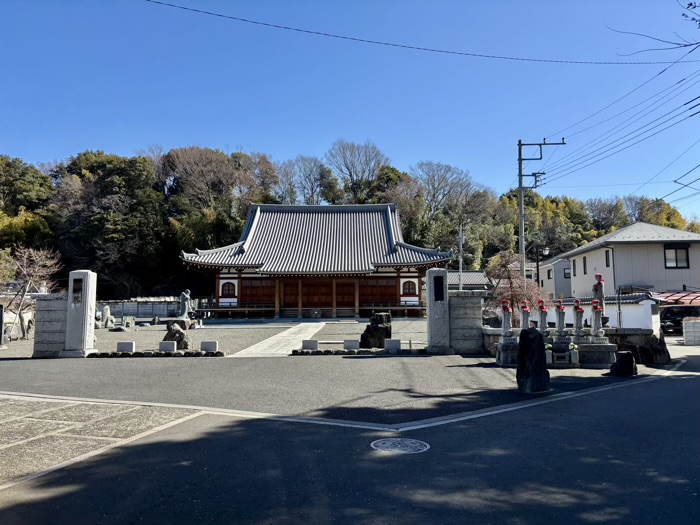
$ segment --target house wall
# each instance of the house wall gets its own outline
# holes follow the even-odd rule
[[[700,244],[691,244],[688,250],[689,262],[689,269],[665,269],[664,243],[621,245],[615,245],[615,271],[619,286],[633,285],[652,288],[655,292],[682,291],[684,285],[696,288],[700,287]]]
[[[570,266],[567,260],[560,260],[553,264],[543,265],[540,268],[540,280],[544,282],[542,287],[546,294],[552,299],[571,297],[571,279],[564,276],[564,270]],[[552,270],[552,279],[548,278],[548,272]]]
[[[623,275],[618,269],[618,255],[617,251],[610,248],[601,248],[586,253],[569,258],[569,262],[571,270],[571,297],[589,297],[593,294],[592,289],[595,282],[595,273],[601,273],[605,282],[605,286],[606,294],[614,293],[617,285],[615,278]],[[610,252],[610,267],[606,267],[605,251]],[[587,271],[584,275],[584,270],[583,259],[585,256],[587,263]],[[576,274],[574,277],[574,260],[576,267]],[[615,270],[613,273],[613,265],[615,265]]]

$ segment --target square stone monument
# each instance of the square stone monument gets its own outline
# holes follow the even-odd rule
[[[448,291],[447,269],[429,269],[426,276],[427,284],[428,335],[428,344],[427,351],[430,353],[453,353],[450,348],[450,333]]]
[[[70,272],[67,302],[67,308],[65,342],[65,348],[58,357],[85,357],[89,354],[97,351],[94,347],[94,335],[96,304],[96,282],[97,274],[88,270],[79,270]]]

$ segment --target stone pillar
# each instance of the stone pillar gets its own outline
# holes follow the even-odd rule
[[[65,349],[61,352],[60,357],[84,357],[97,351],[94,346],[95,339],[94,335],[96,304],[96,284],[97,274],[88,270],[77,270],[69,273],[69,282],[66,323]]]
[[[548,337],[548,326],[547,322],[548,314],[548,309],[546,305],[543,300],[538,300],[539,320],[539,324],[538,329],[545,339]]]
[[[565,307],[562,302],[562,300],[557,300],[556,309],[556,314],[557,336],[560,337],[564,337],[569,336],[566,329],[565,318]]]
[[[66,332],[67,303],[65,294],[46,294],[37,297],[35,308],[35,332],[32,358],[58,358],[65,348]]]
[[[529,326],[530,313],[530,309],[527,301],[522,301],[520,311],[521,317],[521,321],[520,323],[521,329],[527,329]]]
[[[447,269],[431,269],[427,271],[427,293],[428,323],[428,347],[427,349],[429,353],[450,353],[450,334]]]
[[[483,313],[483,299],[487,292],[481,291],[450,291],[449,296],[449,336],[451,349],[457,354],[476,354],[487,353],[484,349],[482,321]]]

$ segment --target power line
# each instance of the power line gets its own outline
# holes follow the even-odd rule
[[[612,187],[633,186],[640,183],[638,182],[634,182],[632,183],[603,184],[576,185],[556,186],[549,186],[550,189],[573,188],[589,188],[608,187]],[[674,182],[673,180],[668,180],[666,181],[660,181],[648,183],[649,184],[664,184]]]
[[[700,139],[698,139],[690,146],[679,155],[676,157],[668,164],[662,169],[644,183],[631,193],[632,196],[634,194],[641,189],[646,185],[652,183],[651,181],[662,173],[676,162],[695,146],[700,143]]]
[[[368,44],[418,51],[452,55],[477,58],[529,62],[581,65],[668,65],[672,66],[681,60],[674,61],[603,61],[554,59],[521,57],[485,54],[458,51],[402,44],[391,42],[374,40],[342,35],[275,24],[233,16],[169,3],[158,0],[144,0],[147,2],[182,10],[266,27],[312,35]],[[683,63],[699,62],[700,60],[688,60]]]
[[[654,133],[643,138],[617,151],[615,151],[603,157],[593,161],[569,172],[561,174],[549,180],[549,183],[568,175],[572,174],[621,152],[652,137],[693,117],[700,114],[700,110],[686,117],[659,130]]]
[[[700,44],[694,47],[669,65],[651,77],[640,85],[628,92],[599,110],[571,125],[548,136],[548,139],[555,136],[559,136],[571,129],[603,112],[614,105],[623,100],[643,87],[665,72],[676,64],[682,61],[685,63],[694,62],[696,61],[683,61],[683,59],[700,47]]]
[[[638,137],[678,117],[684,113],[691,111],[700,106],[700,102],[685,109],[678,114],[674,115],[644,131],[643,129],[677,111],[700,98],[700,96],[690,100],[659,117],[637,128],[589,153],[582,155],[577,158],[555,167],[553,171],[557,172],[566,171],[578,166],[582,163],[595,158],[611,150],[620,145],[625,144]],[[635,135],[626,140],[622,140],[633,135]]]
[[[550,170],[558,170],[581,159],[594,154],[598,151],[645,127],[682,107],[681,106],[644,125],[612,142],[601,147],[588,154],[576,156],[577,154],[585,152],[601,142],[608,136],[614,136],[631,125],[664,106],[683,93],[700,82],[700,79],[696,81],[671,97],[664,101],[662,100],[672,94],[670,93],[648,106],[635,113],[622,121],[604,133],[575,150],[571,153],[558,160],[555,165],[550,167]],[[677,89],[681,86],[677,84],[673,87]],[[566,160],[573,156],[577,157],[568,161]],[[695,74],[700,76],[700,70]],[[657,97],[661,92],[651,98]],[[615,116],[618,116],[627,111],[625,111]]]

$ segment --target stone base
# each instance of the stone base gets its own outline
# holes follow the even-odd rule
[[[518,355],[519,349],[518,345],[511,345],[513,344],[505,345],[500,344],[497,346],[496,363],[505,367],[513,367],[517,366],[518,360]]]
[[[44,359],[51,358],[59,358],[61,353],[60,351],[56,350],[33,350],[32,358]]]
[[[166,322],[166,327],[168,331],[172,324],[177,324],[184,330],[194,329],[197,323],[197,320],[185,319],[162,319],[161,322]]]
[[[425,349],[427,354],[440,355],[454,355],[455,352],[452,348],[444,346],[429,346]]]
[[[578,346],[579,357],[579,361],[583,368],[609,368],[609,366],[617,361],[617,346],[613,344],[583,344]]]
[[[586,335],[582,335],[584,336],[574,336],[573,339],[573,343],[577,345],[586,344],[592,344],[591,341],[591,337]]]
[[[94,353],[98,353],[98,350],[94,349],[88,349],[86,350],[64,350],[59,353],[58,357],[63,358],[84,358],[88,355]]]
[[[610,344],[609,340],[607,337],[601,336],[592,336],[591,339],[591,343],[597,345],[605,345]]]

